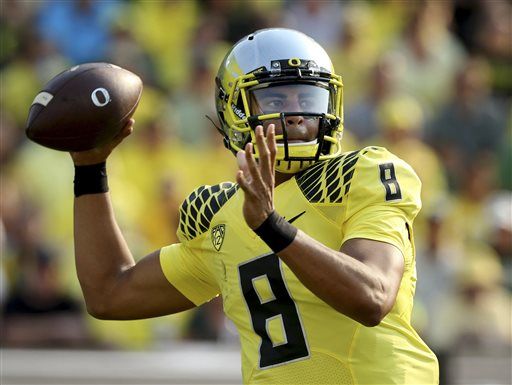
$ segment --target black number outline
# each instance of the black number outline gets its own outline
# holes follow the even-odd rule
[[[266,369],[309,358],[310,351],[303,323],[297,305],[291,296],[285,280],[280,259],[273,253],[269,253],[242,263],[238,266],[240,288],[249,314],[253,331],[260,337],[259,356],[259,369]],[[280,315],[286,342],[278,345],[274,346],[267,331],[268,321]],[[273,299],[262,302],[253,284],[254,279],[265,275],[273,295]]]
[[[400,200],[402,197],[400,186],[397,180],[395,171],[394,164],[390,162],[390,163],[379,164],[380,174],[380,179],[385,188],[386,192],[386,201]],[[394,185],[396,192],[392,193],[390,185]],[[386,171],[389,170],[389,178],[386,179]]]

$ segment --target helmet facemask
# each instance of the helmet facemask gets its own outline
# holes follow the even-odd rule
[[[257,125],[262,125],[266,133],[269,124],[275,125],[277,147],[276,162],[276,170],[285,173],[295,173],[317,162],[323,154],[328,154],[330,145],[331,123],[329,119],[333,111],[329,89],[318,83],[308,82],[274,82],[270,84],[258,85],[249,89],[250,116],[248,118],[249,125],[252,129],[251,140],[254,141],[254,131]],[[258,150],[255,145],[255,156],[258,157]]]
[[[329,159],[341,154],[340,142],[343,129],[342,92],[343,88],[340,76],[333,74],[331,62],[319,45],[305,51],[309,57],[320,57],[319,65],[315,60],[296,58],[264,61],[263,56],[258,56],[263,64],[256,69],[244,73],[237,60],[253,49],[264,52],[261,43],[250,45],[260,36],[268,34],[269,38],[285,32],[293,35],[299,47],[306,46],[311,43],[309,38],[295,31],[277,30],[263,30],[261,35],[256,33],[253,41],[250,36],[245,40],[246,48],[234,48],[233,53],[227,55],[217,78],[217,109],[226,146],[235,153],[244,149],[249,142],[255,143],[255,127],[262,124],[265,133],[269,124],[275,124],[277,146],[276,171],[284,173],[295,173],[304,169],[318,161]],[[255,158],[259,158],[258,147],[253,145]],[[302,120],[301,124],[291,124],[290,120]],[[285,99],[291,94],[296,99],[292,100]],[[273,39],[267,42],[273,44]]]

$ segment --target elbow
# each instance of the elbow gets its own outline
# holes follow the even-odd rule
[[[82,292],[86,310],[88,314],[94,318],[102,320],[115,320],[113,312],[116,305],[114,299],[116,298],[111,291],[103,286],[97,286],[87,285],[81,282],[82,288]]]
[[[390,307],[388,304],[387,297],[383,291],[377,291],[366,300],[362,305],[362,310],[359,314],[357,321],[363,325],[367,327],[377,327],[390,311]]]
[[[100,312],[93,310],[92,311],[88,309],[88,314],[94,318],[100,320],[110,320],[113,318],[107,317],[109,316],[105,313]]]
[[[110,320],[114,319],[111,314],[111,313],[105,303],[100,302],[86,301],[86,309],[88,314],[90,315],[94,318],[101,320]]]
[[[375,306],[367,310],[363,316],[358,319],[358,322],[367,327],[375,327],[379,325],[386,315],[387,314],[381,307]]]
[[[105,320],[109,319],[106,312],[104,310],[97,306],[92,306],[88,304],[87,303],[86,309],[88,314],[94,318],[102,320]]]
[[[394,296],[388,285],[386,285],[384,281],[379,281],[373,288],[368,290],[367,294],[364,298],[362,306],[363,310],[361,320],[358,321],[366,327],[373,327],[378,326],[391,310],[394,304],[396,297],[396,292]]]
[[[339,312],[351,318],[366,327],[373,327],[378,326],[385,317],[389,311],[384,304],[384,302],[364,301],[365,302],[360,302],[349,310],[348,308],[342,305],[338,305],[332,304],[332,307]]]

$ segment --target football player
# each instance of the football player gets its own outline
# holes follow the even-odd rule
[[[108,190],[105,161],[110,153],[133,129],[132,120],[113,142],[103,148],[71,154],[75,164],[75,241],[77,270],[89,312],[100,319],[133,319],[171,314],[196,307],[221,294],[225,313],[236,325],[241,340],[243,382],[249,384],[437,384],[438,368],[436,357],[411,326],[410,320],[416,281],[413,235],[413,221],[420,208],[420,181],[410,166],[383,148],[371,147],[348,153],[342,152],[343,112],[343,87],[341,77],[335,74],[329,57],[321,46],[303,33],[286,29],[265,29],[248,35],[235,44],[222,62],[216,80],[216,104],[225,146],[236,154],[239,168],[235,181],[199,187],[180,206],[179,243],[166,246],[135,263],[115,220]]]

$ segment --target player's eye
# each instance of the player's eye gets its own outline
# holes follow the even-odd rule
[[[259,103],[261,108],[264,113],[278,112],[282,111],[282,110],[285,105],[284,100],[279,98],[265,98]]]
[[[284,106],[284,104],[283,100],[277,99],[273,99],[275,100],[270,100],[267,105],[270,107],[275,108],[280,108]]]
[[[300,106],[302,111],[314,111],[317,106],[317,104],[314,99],[310,98],[305,98],[307,99],[301,99],[299,103]]]

